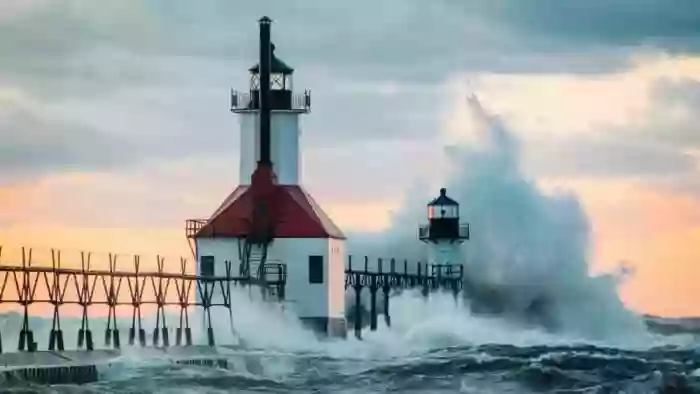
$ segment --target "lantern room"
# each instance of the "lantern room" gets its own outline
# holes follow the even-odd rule
[[[428,220],[437,219],[459,219],[459,204],[454,200],[446,196],[446,189],[442,188],[440,191],[440,195],[428,204]]]
[[[293,91],[293,77],[294,69],[281,59],[275,55],[275,44],[270,44],[271,51],[269,104],[272,111],[282,111],[298,113],[309,113],[311,109],[311,96],[308,90],[295,94]],[[259,63],[248,69],[250,75],[249,80],[249,92],[244,93],[231,90],[231,110],[235,113],[241,113],[254,112],[260,110],[260,65]]]
[[[294,73],[294,69],[289,66],[275,55],[275,45],[271,43],[271,62],[270,85],[271,91],[280,90],[292,91],[292,74]],[[250,75],[250,88],[251,92],[255,92],[259,90],[260,84],[260,65],[257,64],[249,69]]]
[[[307,90],[300,94],[294,94],[292,77],[295,70],[274,54],[275,46],[271,44],[270,84],[269,99],[270,110],[275,111],[289,111],[297,113],[309,113],[311,107],[310,92]],[[231,92],[231,110],[235,113],[242,113],[260,110],[260,65],[259,63],[249,69],[250,79],[250,85],[248,93]]]
[[[460,243],[469,238],[469,228],[468,224],[460,224],[459,204],[447,195],[446,189],[442,188],[438,197],[427,204],[427,213],[429,224],[420,226],[419,231],[419,237],[421,241],[428,242],[435,242],[446,241],[452,243]]]

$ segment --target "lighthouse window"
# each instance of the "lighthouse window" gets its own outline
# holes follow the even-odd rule
[[[200,263],[200,275],[203,276],[214,276],[214,256],[201,256]]]
[[[459,209],[457,206],[447,205],[436,205],[428,207],[428,219],[455,219],[459,217]]]
[[[309,256],[309,283],[316,284],[323,283],[323,256],[317,255]]]

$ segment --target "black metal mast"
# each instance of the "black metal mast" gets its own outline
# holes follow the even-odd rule
[[[260,30],[260,68],[259,72],[260,84],[260,153],[259,164],[262,165],[272,166],[271,157],[271,149],[270,144],[271,140],[270,101],[270,85],[271,63],[271,26],[272,20],[265,15],[259,20]]]

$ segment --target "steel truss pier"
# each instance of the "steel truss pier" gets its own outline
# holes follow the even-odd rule
[[[79,305],[81,312],[81,321],[77,336],[78,348],[90,351],[94,350],[94,340],[90,325],[89,307],[100,305],[108,307],[107,327],[104,333],[104,344],[118,350],[121,346],[116,310],[120,306],[131,306],[131,325],[128,332],[128,344],[146,346],[146,333],[142,324],[142,307],[146,305],[156,305],[156,324],[152,337],[154,346],[169,347],[170,343],[165,312],[166,307],[176,307],[179,311],[179,321],[176,331],[175,345],[192,346],[192,333],[189,321],[189,312],[192,307],[203,308],[207,329],[207,341],[209,346],[216,346],[211,319],[211,308],[225,308],[231,316],[231,291],[233,286],[263,286],[259,282],[253,283],[250,278],[233,276],[231,262],[226,262],[224,276],[202,276],[188,273],[187,259],[180,259],[179,272],[166,272],[164,257],[157,256],[156,271],[141,271],[141,257],[133,256],[132,270],[127,271],[117,270],[117,255],[109,253],[108,270],[92,269],[91,253],[80,252],[80,269],[63,268],[61,262],[61,251],[51,249],[51,266],[32,265],[32,248],[22,248],[21,265],[2,265],[2,247],[0,247],[0,304],[11,304],[20,305],[23,311],[17,350],[32,352],[38,351],[34,332],[29,323],[30,316],[29,307],[36,304],[52,305],[52,325],[49,334],[48,351],[65,351],[64,333],[61,327],[60,307],[70,305]],[[66,297],[66,291],[70,288],[75,291],[77,297]],[[284,286],[284,277],[272,282],[276,286]],[[37,288],[43,288],[45,296],[37,296]],[[148,287],[152,296],[143,295]],[[0,334],[0,354],[3,348]],[[96,288],[102,288],[96,294]],[[195,291],[198,297],[193,297]]]
[[[212,307],[226,309],[233,324],[231,293],[233,288],[239,286],[260,288],[263,293],[275,295],[271,301],[283,301],[286,275],[283,271],[268,281],[260,281],[250,276],[232,276],[232,262],[225,262],[225,276],[203,276],[190,273],[187,260],[180,258],[178,272],[166,272],[164,258],[156,255],[156,271],[143,271],[141,258],[134,255],[128,271],[118,269],[117,254],[109,254],[107,269],[93,269],[92,253],[80,252],[79,268],[63,268],[60,250],[51,249],[51,266],[40,266],[32,263],[32,248],[21,248],[20,264],[8,265],[2,263],[3,250],[0,246],[0,304],[18,304],[23,312],[17,347],[20,352],[38,352],[35,333],[30,324],[30,305],[46,304],[52,312],[51,328],[48,334],[48,351],[65,351],[64,332],[61,326],[61,307],[70,305],[77,306],[80,312],[80,327],[76,332],[78,349],[92,351],[96,347],[90,325],[90,307],[107,306],[107,323],[104,333],[104,345],[109,348],[121,349],[120,329],[117,325],[117,308],[131,309],[131,322],[128,332],[128,345],[147,346],[147,336],[144,328],[142,306],[155,306],[156,325],[152,332],[152,346],[166,348],[171,346],[166,311],[174,309],[180,313],[175,333],[175,346],[193,346],[190,318],[192,307],[202,309],[206,327],[207,345],[212,347],[216,344],[211,316]],[[378,259],[375,269],[369,269],[369,258],[365,256],[363,268],[354,268],[351,255],[345,273],[345,290],[352,289],[355,303],[349,309],[348,319],[353,325],[355,336],[360,338],[363,327],[368,326],[373,331],[377,329],[379,311],[383,314],[385,325],[390,326],[390,295],[409,289],[419,289],[426,299],[433,291],[448,291],[457,299],[463,288],[464,267],[460,264],[438,264],[416,263],[414,272],[409,272],[408,262],[404,260],[402,269],[397,269],[397,259],[384,260]],[[361,297],[365,288],[369,294],[368,311],[363,310]],[[0,354],[3,350],[3,338],[0,332]],[[378,293],[380,289],[381,303],[378,308]],[[75,296],[66,296],[69,288]],[[37,289],[43,289],[37,296]]]

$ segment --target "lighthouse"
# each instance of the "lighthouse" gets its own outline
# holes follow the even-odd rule
[[[462,257],[460,251],[461,245],[464,241],[469,239],[470,232],[469,225],[460,223],[459,203],[447,196],[446,188],[442,188],[438,197],[427,204],[427,212],[428,224],[419,226],[419,239],[428,245],[428,263],[432,265],[443,266],[449,264],[457,265],[462,263]]]
[[[287,276],[284,290],[285,308],[292,311],[307,325],[315,331],[331,336],[346,336],[344,274],[345,236],[311,196],[300,184],[300,118],[311,111],[310,91],[295,93],[292,89],[293,69],[278,56],[271,41],[271,21],[267,16],[259,19],[260,49],[259,63],[249,69],[249,87],[246,92],[231,91],[231,111],[239,118],[240,132],[240,157],[239,184],[207,220],[188,220],[187,235],[191,240],[200,275],[223,275],[227,262],[237,268],[236,274],[260,282],[268,280],[271,273],[283,273]]]

